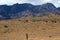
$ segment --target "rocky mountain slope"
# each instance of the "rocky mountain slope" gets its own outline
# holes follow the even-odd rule
[[[19,3],[12,5],[7,6],[9,5],[0,5],[0,20],[5,19],[9,19],[18,18],[31,16],[36,16],[37,15],[42,16],[47,15],[51,13],[58,14],[60,14],[60,8],[56,8],[52,3],[48,3],[41,5],[33,5],[28,3],[18,4]]]

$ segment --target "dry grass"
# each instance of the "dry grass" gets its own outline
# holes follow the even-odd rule
[[[60,16],[58,15],[51,15],[47,16],[39,17],[32,18],[34,17],[23,18],[11,20],[4,20],[0,21],[0,40],[26,40],[26,33],[28,33],[29,37],[28,39],[31,40],[60,40]]]

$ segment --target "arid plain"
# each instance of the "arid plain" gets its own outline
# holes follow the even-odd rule
[[[60,40],[60,15],[56,15],[52,14],[52,15],[40,17],[32,17],[22,18],[9,20],[1,20],[0,23],[0,40],[27,40],[26,37],[26,33],[28,33],[28,40]]]

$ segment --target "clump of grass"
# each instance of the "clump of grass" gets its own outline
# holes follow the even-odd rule
[[[57,23],[57,21],[55,20],[50,20],[52,21],[50,22]]]
[[[49,21],[44,21],[47,22]]]
[[[44,28],[42,28],[42,30],[47,30]]]
[[[29,20],[24,20],[24,24],[25,23],[29,22]]]
[[[8,33],[9,31],[9,29],[7,29],[2,33]]]
[[[22,20],[17,20],[20,21]]]
[[[32,20],[32,22],[36,22],[36,20]]]
[[[28,20],[25,20],[25,22],[28,22]]]
[[[49,39],[50,38],[53,36],[49,35]]]
[[[7,25],[4,25],[4,32],[2,33],[8,33],[9,31],[9,29]]]
[[[48,22],[50,20],[43,20],[44,22]]]
[[[42,20],[40,20],[32,20],[32,22],[38,22]]]
[[[8,28],[8,26],[6,25],[3,26],[6,28]]]

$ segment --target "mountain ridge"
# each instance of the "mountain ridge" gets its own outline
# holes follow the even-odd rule
[[[53,13],[60,14],[60,7],[58,8],[55,7],[52,3],[48,3],[40,5],[33,5],[28,3],[18,4],[18,3],[10,6],[6,5],[0,5],[0,15],[1,15],[0,19],[9,19],[16,18],[27,17],[33,15],[31,16],[38,14],[47,15],[49,13]],[[28,12],[27,13],[27,11],[28,11]]]

